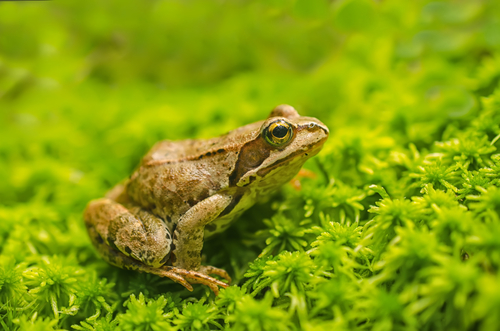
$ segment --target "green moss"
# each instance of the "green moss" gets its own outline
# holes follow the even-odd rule
[[[500,3],[496,1],[309,1],[170,1],[124,2],[114,0],[103,3],[79,2],[0,2],[0,306],[0,327],[7,330],[162,330],[166,329],[303,330],[500,330],[500,160]],[[100,196],[132,172],[142,155],[159,139],[209,138],[267,116],[271,108],[282,103],[292,104],[304,115],[318,117],[332,132],[322,152],[304,165],[308,170],[270,199],[258,203],[216,239],[205,242],[206,263],[228,270],[234,283],[215,297],[208,288],[197,284],[193,293],[167,279],[114,268],[99,258],[86,233],[81,216],[87,202]]]

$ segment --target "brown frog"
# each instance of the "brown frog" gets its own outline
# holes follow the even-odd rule
[[[157,143],[142,160],[138,168],[129,179],[113,188],[104,198],[91,201],[85,210],[84,218],[91,240],[106,261],[121,268],[142,271],[170,278],[192,291],[191,283],[205,284],[217,295],[219,286],[224,287],[229,285],[209,275],[216,275],[231,281],[226,271],[210,266],[201,265],[201,251],[205,239],[226,229],[234,219],[251,206],[262,196],[268,195],[295,176],[305,161],[319,152],[328,136],[328,128],[316,118],[302,117],[290,105],[280,105],[273,110],[267,119],[238,128],[220,137],[206,140],[161,141]]]

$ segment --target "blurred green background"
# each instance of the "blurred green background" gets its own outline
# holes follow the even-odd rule
[[[284,103],[292,105],[303,115],[317,117],[331,128],[331,137],[317,161],[305,166],[327,177],[310,186],[326,187],[335,181],[366,195],[348,200],[347,215],[361,217],[362,223],[374,217],[366,211],[377,200],[367,188],[371,183],[385,187],[391,197],[409,197],[423,194],[414,177],[407,175],[424,162],[414,155],[436,152],[435,141],[450,140],[474,121],[485,107],[483,101],[497,89],[500,77],[500,1],[472,0],[453,1],[347,0],[272,0],[266,1],[164,0],[130,1],[107,0],[103,1],[0,1],[0,263],[0,296],[2,323],[4,329],[67,328],[92,316],[113,329],[102,317],[109,311],[124,312],[131,293],[157,299],[159,292],[180,291],[183,297],[190,295],[170,283],[158,290],[153,279],[112,268],[97,257],[88,239],[80,216],[87,202],[100,196],[131,173],[147,150],[159,139],[210,138],[240,126],[266,117],[274,106]],[[462,305],[441,320],[439,313],[416,317],[420,311],[394,318],[373,305],[359,306],[358,314],[339,321],[339,312],[304,315],[287,306],[285,295],[273,302],[267,318],[287,321],[266,327],[305,328],[341,326],[383,330],[422,327],[484,328],[499,326],[500,322],[494,319],[483,325],[474,317],[450,323],[466,309]],[[305,217],[319,223],[319,212],[333,207],[311,206],[315,192],[306,190],[302,193],[289,192],[279,198],[281,207],[267,203],[245,215],[252,224],[237,223],[234,237],[227,235],[210,250],[209,261],[218,266],[226,266],[238,282],[264,246],[266,236],[252,235],[264,226],[259,218],[272,216],[275,210],[291,210],[297,224]],[[234,309],[218,307],[211,319],[227,321],[227,326],[245,330],[245,315],[234,315]],[[496,123],[476,124],[489,142],[500,133]],[[178,313],[175,324],[180,328],[207,329],[210,324],[183,324],[189,313]],[[205,295],[198,305],[209,310],[215,307],[207,292],[197,290]],[[475,316],[485,316],[497,306],[484,306]],[[339,203],[334,202],[333,221],[339,221]],[[310,312],[320,303],[308,297]],[[398,299],[402,307],[409,307],[412,299]],[[135,323],[122,317],[122,329]],[[87,293],[97,301],[71,295]],[[86,291],[73,284],[90,284]],[[339,306],[340,311],[350,310],[351,305]],[[452,184],[461,185],[461,173]],[[115,284],[107,287],[104,277]],[[58,286],[47,291],[47,283]],[[291,205],[298,198],[304,204]]]

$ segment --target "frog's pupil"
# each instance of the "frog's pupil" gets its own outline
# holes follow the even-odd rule
[[[273,132],[273,135],[277,138],[281,138],[285,137],[288,131],[288,130],[285,126],[281,125],[279,125],[275,127],[272,132]]]

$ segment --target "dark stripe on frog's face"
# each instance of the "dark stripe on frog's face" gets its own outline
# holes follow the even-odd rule
[[[246,143],[242,148],[237,161],[235,167],[233,171],[229,177],[229,185],[233,187],[236,186],[242,176],[243,176],[249,171],[254,169],[258,167],[268,158],[273,147],[266,143],[260,134],[256,139]]]

